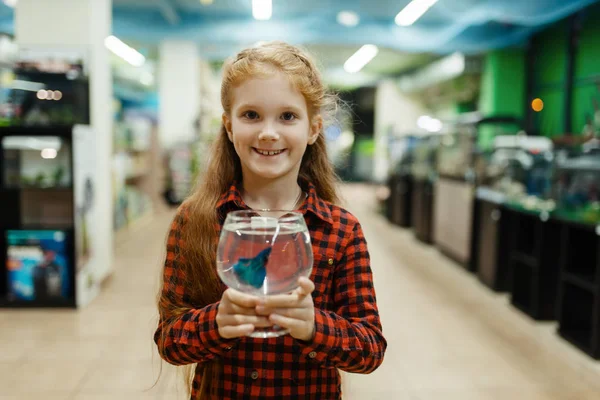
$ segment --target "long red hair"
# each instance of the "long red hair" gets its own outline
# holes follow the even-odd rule
[[[226,128],[222,126],[213,146],[207,168],[193,192],[184,203],[189,216],[181,236],[188,245],[182,250],[183,267],[186,277],[187,293],[195,306],[202,307],[219,301],[222,295],[221,284],[215,268],[218,218],[216,205],[221,195],[227,191],[234,180],[242,181],[241,161],[227,135]],[[230,115],[232,100],[231,95],[232,89],[248,78],[268,75],[275,70],[284,73],[305,97],[311,117],[321,115],[326,121],[336,113],[338,103],[335,95],[328,93],[316,65],[309,55],[298,48],[282,42],[273,42],[260,46],[244,50],[224,65],[221,92],[221,101],[224,112]],[[320,198],[333,203],[339,201],[336,189],[338,180],[327,154],[324,132],[321,132],[315,143],[307,148],[301,163],[300,177],[313,183]],[[186,379],[189,384],[197,372],[203,374],[198,399],[207,398],[216,388],[221,372],[221,365],[216,362],[203,364],[201,370],[196,370],[196,365],[188,366]],[[164,319],[172,321],[189,310],[182,309],[161,291],[158,303],[159,312]]]

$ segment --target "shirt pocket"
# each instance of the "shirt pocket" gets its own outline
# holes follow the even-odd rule
[[[330,307],[333,303],[332,295],[333,279],[333,271],[335,267],[335,254],[333,250],[325,249],[320,249],[313,253],[313,269],[311,275],[311,279],[315,285],[315,290],[312,295],[315,307],[323,309],[330,309]]]

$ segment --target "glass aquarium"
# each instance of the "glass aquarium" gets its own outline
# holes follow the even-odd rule
[[[414,156],[415,147],[418,141],[418,138],[414,136],[404,136],[402,137],[396,137],[389,139],[388,146],[388,159],[390,163],[389,175],[403,175],[405,176],[410,174]]]
[[[217,254],[217,270],[222,281],[229,287],[242,292],[258,296],[265,296],[289,293],[298,287],[298,278],[309,277],[313,266],[313,255],[310,235],[302,213],[289,211],[259,211],[247,210],[230,212],[227,216],[220,237]],[[250,335],[264,338],[278,336],[288,333],[276,327],[263,329],[258,328]]]
[[[500,194],[504,200],[516,206],[539,211],[552,211],[554,207],[554,202],[551,197],[553,169],[557,154],[553,150],[552,142],[548,138],[519,136],[500,136],[495,139],[494,149],[486,155],[486,161],[480,183],[483,188],[488,189]]]
[[[71,156],[70,143],[63,138],[46,136],[8,136],[3,138],[1,143],[3,154],[4,164],[3,168],[4,172],[3,181],[5,187],[10,188],[64,188],[72,186]]]
[[[411,167],[411,174],[415,180],[420,181],[433,180],[435,173],[435,169],[437,158],[437,152],[440,140],[440,135],[430,135],[420,138],[416,143],[414,149],[413,161]]]
[[[600,150],[594,150],[575,157],[567,158],[561,160],[557,163],[556,172],[554,179],[554,185],[553,196],[556,202],[556,216],[572,221],[577,222],[591,224],[596,224],[600,223]]]
[[[461,129],[461,130],[441,135],[439,141],[439,150],[437,160],[437,172],[441,175],[448,177],[460,179],[465,179],[471,169],[474,146],[473,132],[468,129]]]

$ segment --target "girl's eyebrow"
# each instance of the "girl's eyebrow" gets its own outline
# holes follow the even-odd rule
[[[279,105],[278,108],[280,110],[291,110],[297,112],[301,112],[302,108],[295,105],[289,104]],[[254,108],[259,109],[263,107],[261,107],[252,103],[243,103],[238,106],[235,108],[239,109]]]

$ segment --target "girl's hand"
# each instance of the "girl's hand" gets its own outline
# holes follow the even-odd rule
[[[216,318],[216,322],[218,326],[218,331],[221,337],[227,339],[235,338],[245,336],[253,332],[256,327],[266,328],[273,325],[266,316],[258,316],[255,310],[258,303],[259,297],[248,295],[232,289],[227,289],[223,294],[219,304]]]
[[[290,330],[290,335],[297,340],[310,341],[314,338],[315,330],[315,316],[313,300],[311,294],[315,288],[314,283],[307,278],[299,278],[299,287],[290,294],[267,296],[264,298],[260,298],[256,311],[257,315],[267,316],[271,323]]]

